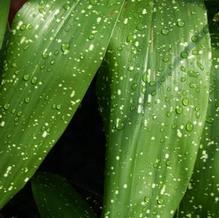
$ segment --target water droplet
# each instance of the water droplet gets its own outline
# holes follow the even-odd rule
[[[48,56],[48,53],[44,52],[42,55],[42,56],[44,59],[48,58],[49,54]]]
[[[26,74],[23,76],[23,80],[28,81],[30,77],[28,74]]]
[[[188,106],[189,104],[189,99],[188,98],[184,98],[182,99],[182,103],[184,106]]]
[[[166,29],[162,29],[161,32],[161,34],[166,35],[168,35],[169,31]]]
[[[37,83],[37,77],[33,77],[31,81],[31,82],[33,85]]]
[[[5,110],[8,110],[10,106],[10,104],[5,104],[4,107]]]
[[[129,71],[133,71],[134,70],[134,66],[129,66],[128,69]]]
[[[185,24],[182,20],[178,20],[177,22],[177,26],[180,27],[184,27],[185,25]]]
[[[94,39],[94,35],[92,33],[88,38],[89,40],[93,40]]]
[[[199,72],[191,70],[189,71],[188,72],[188,76],[197,78],[199,76]]]
[[[45,7],[43,5],[39,7],[38,10],[42,15],[45,11]]]
[[[126,41],[128,42],[132,42],[133,40],[133,35],[131,34],[130,33],[127,37]]]
[[[133,91],[137,89],[136,88],[138,87],[138,84],[137,83],[133,83],[131,86],[131,88]]]
[[[56,105],[56,109],[59,110],[61,109],[61,105]]]
[[[198,38],[198,36],[197,35],[193,35],[191,38],[192,43],[193,42],[197,42]]]
[[[184,52],[181,52],[180,56],[182,56],[180,57],[184,59],[188,57],[188,52],[187,51],[182,51]]]
[[[164,63],[167,63],[169,60],[169,58],[167,57],[165,57],[162,59]]]
[[[148,75],[146,74],[145,73],[142,77],[143,82],[147,83],[148,81]]]
[[[24,24],[23,23],[20,27],[20,30],[24,31],[26,29],[26,25]]]
[[[162,205],[163,203],[163,201],[160,197],[158,200],[157,198],[157,203],[158,205]]]
[[[183,112],[183,108],[181,106],[177,106],[175,110],[175,111],[177,114],[181,114]]]
[[[69,43],[64,43],[61,45],[61,49],[64,55],[68,54],[70,51],[70,47]]]
[[[30,98],[28,97],[27,98],[26,97],[24,101],[26,102],[24,103],[29,103],[30,102]]]
[[[206,120],[207,123],[212,124],[214,120],[215,119],[211,116],[208,116]]]
[[[205,69],[203,64],[199,61],[198,60],[197,64],[199,68],[199,69],[203,71]]]
[[[186,125],[186,129],[189,133],[190,132],[193,130],[194,126],[190,120]]]
[[[147,203],[148,201],[148,197],[146,195],[144,198],[144,202]]]
[[[99,0],[89,0],[90,4],[92,5],[96,5],[98,1]]]
[[[70,5],[67,3],[64,5],[63,6],[64,10],[66,10],[66,11],[70,9]]]
[[[120,130],[124,128],[124,124],[122,120],[118,118],[116,121],[116,129]]]

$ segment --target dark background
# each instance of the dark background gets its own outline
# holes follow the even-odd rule
[[[64,176],[73,185],[76,190],[86,198],[97,214],[100,214],[102,202],[104,170],[104,148],[105,140],[100,116],[98,112],[98,107],[95,92],[95,79],[89,89],[82,103],[68,127],[62,136],[46,158],[38,170],[41,171],[46,171],[58,174]],[[5,207],[1,212],[0,218],[38,218],[39,215],[32,196],[30,181]]]

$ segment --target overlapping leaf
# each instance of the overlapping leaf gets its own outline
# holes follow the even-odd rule
[[[96,1],[80,0],[60,0],[46,1],[32,0],[26,3],[15,19],[10,37],[7,43],[7,49],[0,89],[0,136],[1,140],[0,149],[0,208],[17,192],[21,189],[33,174],[51,148],[63,132],[77,108],[89,85],[103,58],[124,0],[100,0]]]
[[[67,180],[59,176],[48,173],[40,173],[33,177],[32,182],[32,187],[34,198],[35,200],[42,218],[51,218],[49,217],[56,218],[94,218],[95,216],[94,212],[91,209],[87,203],[70,185]]]
[[[6,28],[6,27],[8,20],[8,15],[10,4],[10,0],[1,0],[0,3],[0,49],[1,49],[3,41]]]
[[[211,89],[209,101],[209,105],[208,114],[206,122],[205,129],[203,134],[201,146],[195,167],[194,172],[192,179],[185,196],[181,204],[179,213],[179,217],[191,217],[195,216],[216,218],[219,217],[219,151],[219,136],[218,132],[219,126],[219,62],[219,23],[216,22],[211,25],[211,33],[213,52],[213,64],[211,72]]]
[[[186,190],[194,165],[205,120],[207,108],[209,91],[209,73],[211,65],[211,52],[206,13],[203,1],[193,1],[183,0],[169,1],[165,0],[131,1],[127,1],[111,41],[105,63],[101,71],[98,85],[100,108],[103,115],[107,137],[104,214],[106,218],[160,217],[165,218],[173,216]]]

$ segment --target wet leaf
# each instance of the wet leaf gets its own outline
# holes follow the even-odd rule
[[[77,218],[92,218],[96,217],[94,213],[87,203],[73,188],[66,179],[54,174],[46,173],[39,173],[33,177],[32,182],[32,189],[34,198],[39,210],[40,214],[42,218],[62,218],[66,217]]]
[[[98,88],[100,107],[103,116],[107,141],[105,183],[104,218],[131,217],[160,217],[165,218],[173,216],[185,192],[191,176],[198,150],[206,115],[209,92],[209,73],[211,65],[211,50],[207,22],[206,10],[202,1],[190,1],[184,0],[168,1],[164,0],[158,1],[127,1],[110,43],[105,62],[99,75]]]
[[[101,0],[95,3],[87,0],[63,0],[44,1],[32,0],[25,4],[15,19],[10,36],[7,42],[6,57],[4,61],[3,71],[0,89],[0,136],[1,140],[0,151],[0,208],[23,187],[35,171],[66,128],[81,101],[103,58],[124,0]]]
[[[219,122],[219,74],[218,76],[219,68],[219,27],[218,23],[213,22],[210,27],[211,33],[212,49],[212,56],[213,64],[211,72],[211,83],[208,112],[205,127],[202,138],[202,140],[194,171],[190,184],[181,205],[178,217],[191,217],[195,216],[204,217],[210,217],[214,218],[219,217],[219,191],[218,193],[219,187],[219,136],[218,132]]]

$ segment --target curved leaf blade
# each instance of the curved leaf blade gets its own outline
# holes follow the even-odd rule
[[[33,174],[46,155],[61,135],[71,119],[86,91],[103,58],[124,0],[102,0],[98,1],[78,0],[63,0],[44,1],[32,0],[25,4],[15,19],[9,40],[6,57],[4,61],[4,69],[0,89],[0,112],[1,110],[0,125],[1,129],[0,134],[1,139],[0,152],[0,208],[16,193],[20,190]]]
[[[191,176],[197,153],[206,115],[208,99],[209,81],[209,73],[211,65],[211,54],[210,39],[207,26],[207,17],[203,1],[169,1],[163,0],[159,1],[128,1],[116,27],[107,52],[105,64],[100,73],[98,87],[100,106],[104,121],[107,140],[104,217],[116,218],[135,217],[160,217],[164,218],[173,216],[185,192]]]
[[[51,217],[56,218],[63,218],[67,217],[76,218],[94,218],[95,214],[89,206],[87,202],[78,194],[68,182],[65,178],[60,177],[60,176],[49,173],[38,173],[31,181],[32,185],[32,189],[34,198],[37,205],[42,218],[47,218]]]
[[[211,72],[211,90],[209,100],[209,105],[207,118],[205,126],[205,129],[203,133],[201,145],[196,163],[191,181],[187,191],[181,203],[178,217],[198,216],[203,217],[219,217],[219,194],[218,190],[219,186],[219,139],[218,131],[219,125],[219,77],[218,73],[219,61],[219,23],[212,23],[210,26],[211,33],[212,49],[212,56],[213,64]]]
[[[10,5],[10,0],[1,0],[0,3],[0,18],[1,16],[0,23],[0,50],[2,47],[2,45],[4,38],[6,27],[8,20],[8,16]]]

